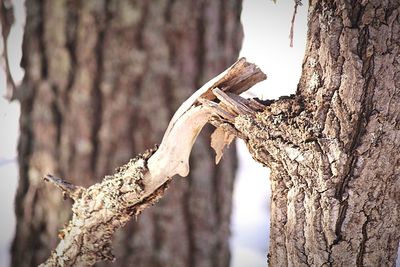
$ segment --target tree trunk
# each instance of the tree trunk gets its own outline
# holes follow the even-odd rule
[[[254,158],[271,168],[272,195],[271,210],[271,230],[269,256],[269,266],[395,266],[400,234],[400,47],[399,1],[337,1],[310,1],[308,40],[301,79],[296,95],[280,99],[269,104],[268,108],[254,120],[244,117],[237,119],[234,125],[246,136],[248,146]]]
[[[42,176],[48,172],[64,178],[77,185],[89,186],[135,155],[159,142],[170,118],[177,107],[200,85],[234,62],[238,54],[242,38],[240,21],[241,1],[184,1],[51,1],[27,0],[27,22],[24,36],[22,65],[26,72],[23,82],[17,93],[21,106],[19,153],[20,181],[16,199],[17,230],[12,249],[12,266],[35,266],[46,259],[58,242],[56,234],[70,215],[70,203],[62,199],[58,191],[42,182]],[[209,148],[209,129],[200,138],[192,154],[190,177],[183,179],[174,179],[165,197],[154,207],[144,212],[135,223],[131,223],[117,237],[115,253],[118,261],[112,266],[220,266],[229,266],[229,225],[235,161],[234,150],[226,154],[218,167],[214,166],[214,154]]]

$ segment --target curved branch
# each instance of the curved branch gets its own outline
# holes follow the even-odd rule
[[[53,176],[48,175],[45,179],[52,182],[75,201],[72,209],[73,215],[67,227],[60,232],[61,241],[48,259],[42,266],[90,266],[101,260],[113,260],[114,257],[111,252],[111,242],[114,232],[126,224],[133,216],[137,216],[142,210],[152,204],[162,196],[172,177],[176,174],[186,176],[189,172],[189,156],[193,145],[199,133],[205,124],[220,114],[216,110],[224,110],[227,105],[231,108],[225,111],[232,120],[243,111],[248,113],[250,109],[243,104],[246,100],[232,99],[227,93],[239,94],[252,86],[266,77],[259,68],[242,58],[224,72],[199,89],[186,101],[180,107],[171,120],[159,148],[148,151],[144,154],[137,157],[118,169],[114,175],[106,176],[102,182],[93,185],[88,188],[78,187]],[[217,157],[221,157],[221,146],[218,146]]]

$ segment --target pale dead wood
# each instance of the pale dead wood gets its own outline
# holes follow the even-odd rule
[[[60,232],[61,241],[46,262],[40,266],[90,266],[99,261],[115,259],[111,252],[111,242],[114,232],[126,224],[133,216],[137,216],[143,209],[151,205],[162,196],[172,177],[176,174],[186,177],[189,172],[189,157],[193,144],[202,128],[207,122],[211,122],[227,132],[223,137],[221,130],[217,128],[218,145],[215,145],[217,154],[217,161],[221,158],[224,146],[233,141],[232,134],[236,133],[228,125],[232,124],[236,116],[252,114],[253,110],[245,105],[245,101],[231,98],[224,92],[236,94],[245,91],[258,82],[267,78],[258,67],[242,58],[227,70],[209,82],[197,91],[181,105],[171,120],[159,148],[148,151],[144,154],[137,157],[118,169],[115,174],[105,177],[103,181],[86,188],[76,186],[50,175],[44,178],[53,183],[75,201],[72,209],[73,215],[67,227]],[[217,97],[220,102],[213,102]]]
[[[218,99],[227,107],[227,109],[232,111],[236,113],[237,114],[254,114],[254,110],[253,110],[240,101],[235,100],[227,94],[217,88],[213,89],[213,92]]]
[[[230,145],[230,143],[234,140],[235,136],[236,135],[229,131],[225,131],[224,127],[218,127],[213,133],[211,136],[211,146],[214,150],[216,153],[215,163],[218,164],[222,157],[223,156],[225,147]]]

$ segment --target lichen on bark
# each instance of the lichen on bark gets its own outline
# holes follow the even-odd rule
[[[114,256],[111,251],[111,246],[112,238],[115,232],[124,225],[134,216],[138,216],[141,211],[158,200],[162,195],[168,186],[169,179],[162,185],[149,195],[143,198],[144,188],[143,181],[148,170],[146,164],[149,157],[150,153],[146,153],[131,160],[126,164],[117,169],[115,174],[105,177],[102,183],[98,183],[86,189],[81,188],[79,195],[74,196],[75,203],[72,208],[73,215],[67,227],[60,231],[59,236],[61,240],[57,248],[46,262],[40,266],[91,266],[100,261],[110,261],[114,260]]]

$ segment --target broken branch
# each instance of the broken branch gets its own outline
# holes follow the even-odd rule
[[[73,214],[68,226],[60,232],[62,239],[47,261],[40,266],[90,266],[99,261],[115,259],[110,250],[112,237],[116,230],[126,224],[133,216],[137,216],[142,210],[152,204],[161,197],[168,186],[169,182],[174,175],[187,176],[189,172],[189,156],[193,145],[199,133],[205,124],[210,121],[215,121],[215,116],[221,116],[226,121],[232,123],[236,116],[255,112],[247,107],[244,100],[239,101],[229,97],[228,93],[238,94],[245,91],[255,84],[265,79],[265,75],[258,67],[242,58],[224,72],[195,92],[189,99],[185,101],[173,116],[158,149],[148,151],[144,154],[137,157],[118,169],[116,173],[110,176],[106,176],[101,183],[94,184],[88,188],[78,187],[53,176],[49,175],[44,178],[54,184],[75,201],[72,208]],[[233,140],[232,131],[226,132],[217,129],[213,146],[217,153],[217,162],[222,156],[223,148]],[[220,99],[220,103],[214,102],[216,96]],[[218,122],[221,128],[224,123]]]

